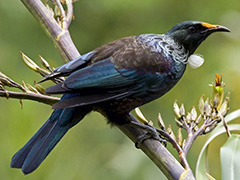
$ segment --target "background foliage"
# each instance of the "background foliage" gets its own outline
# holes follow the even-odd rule
[[[82,54],[110,41],[126,36],[144,33],[164,33],[175,24],[184,20],[197,20],[224,25],[231,29],[231,34],[221,33],[215,34],[210,37],[198,48],[197,53],[205,55],[205,63],[201,68],[194,70],[188,68],[183,78],[176,87],[160,99],[140,108],[148,118],[154,121],[158,118],[156,113],[161,112],[167,124],[174,124],[174,116],[172,110],[173,101],[184,102],[186,109],[190,109],[192,105],[196,105],[202,93],[206,96],[211,96],[211,89],[207,85],[213,81],[214,73],[224,73],[223,80],[227,85],[226,90],[231,92],[230,106],[232,110],[238,109],[240,105],[239,81],[240,77],[239,63],[240,51],[240,13],[239,2],[235,0],[207,0],[198,1],[192,0],[148,0],[79,0],[74,5],[75,18],[70,28],[70,32],[77,47]],[[135,149],[133,144],[116,128],[109,128],[102,116],[96,113],[92,113],[82,122],[68,133],[36,172],[25,176],[18,170],[9,168],[12,155],[28,140],[45,121],[51,113],[51,107],[46,105],[28,101],[23,101],[23,110],[17,100],[8,100],[0,98],[0,117],[1,121],[0,130],[0,179],[46,179],[70,180],[75,179],[82,180],[109,179],[137,179],[142,180],[153,179],[163,179],[157,167],[140,151]],[[19,82],[23,80],[32,84],[34,80],[39,80],[40,76],[29,70],[22,61],[18,51],[22,51],[32,58],[37,60],[39,53],[55,67],[61,65],[63,61],[52,43],[45,34],[38,23],[19,1],[12,3],[6,0],[2,0],[0,4],[0,70]],[[220,179],[219,156],[218,145],[226,141],[226,135],[216,140],[215,144],[209,148],[212,152],[210,169],[215,178]],[[188,158],[191,166],[194,170],[197,157],[206,137],[203,136],[197,140],[191,150]],[[43,83],[46,88],[52,83]]]

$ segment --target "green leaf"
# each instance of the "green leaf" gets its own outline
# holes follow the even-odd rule
[[[239,180],[240,178],[240,139],[240,135],[234,134],[232,136],[228,138],[227,142],[221,147],[220,152],[221,161],[222,177],[223,180]]]
[[[208,179],[211,180],[217,180],[209,174],[207,173],[205,173]]]
[[[222,124],[221,124],[210,133],[206,142],[201,150],[201,151],[198,158],[196,166],[196,170],[195,175],[196,173],[196,179],[200,180],[205,179],[206,179],[206,175],[205,172],[208,172],[207,166],[207,156],[208,146],[210,143],[212,141],[218,136],[224,133],[226,133],[225,129]],[[240,117],[240,109],[228,114],[225,118],[226,122],[229,122],[235,119]],[[231,124],[233,125],[228,125],[229,130],[232,131],[240,131],[240,125],[238,124]]]
[[[209,136],[206,142],[201,150],[201,151],[198,158],[196,168],[196,178],[199,180],[206,179],[205,171],[206,172],[208,172],[207,165],[207,150],[208,146],[212,140],[216,138],[218,136],[226,132],[224,127],[220,128],[218,128],[216,132],[215,129]],[[229,130],[232,131],[240,131],[240,125],[238,124],[234,124],[232,125],[228,125]]]

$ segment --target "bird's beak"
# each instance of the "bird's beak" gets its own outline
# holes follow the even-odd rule
[[[202,26],[207,28],[207,31],[212,32],[221,31],[225,32],[229,32],[231,31],[227,28],[223,26],[218,25],[214,25],[207,23],[203,22],[202,25]]]

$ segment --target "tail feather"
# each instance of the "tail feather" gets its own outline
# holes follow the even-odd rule
[[[43,161],[52,150],[65,134],[69,129],[71,127],[61,127],[57,124],[55,124],[49,133],[40,141],[34,145],[32,149],[29,153],[23,164],[22,169],[23,173],[26,174],[33,172]]]
[[[80,121],[85,115],[89,112],[87,108],[81,108],[77,107],[79,108],[58,109],[54,111],[52,115],[47,121],[37,132],[16,154],[12,158],[11,167],[16,168],[21,168],[24,174],[28,174],[34,171],[43,161],[57,144],[70,128]]]
[[[41,142],[41,139],[44,138],[49,131],[52,127],[52,124],[55,122],[51,122],[48,120],[37,132],[26,144],[26,145],[21,148],[12,158],[11,164],[10,166],[14,168],[21,168],[30,151],[31,151],[33,147],[36,143],[37,142]]]

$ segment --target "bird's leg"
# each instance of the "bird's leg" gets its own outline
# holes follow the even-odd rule
[[[150,125],[146,124],[141,124],[137,122],[133,121],[131,121],[128,125],[132,127],[134,127],[142,129],[146,131],[148,131],[144,134],[140,135],[137,139],[135,143],[136,148],[140,148],[141,142],[142,144],[145,140],[153,138],[153,139],[157,140],[162,143],[166,146],[166,139],[164,139],[161,135],[162,130],[156,128]]]

